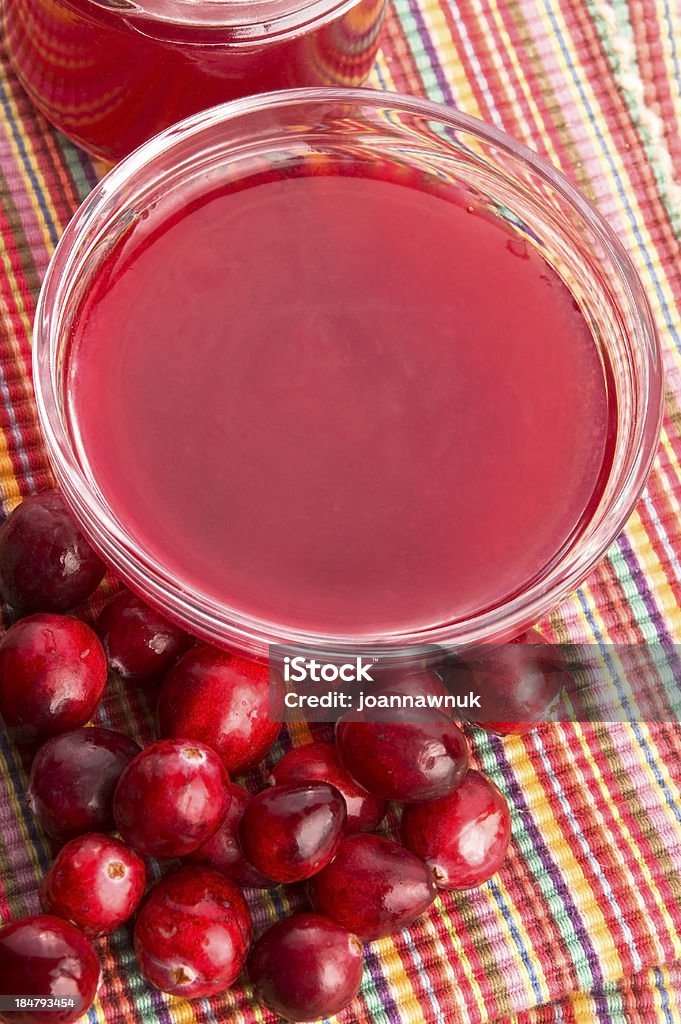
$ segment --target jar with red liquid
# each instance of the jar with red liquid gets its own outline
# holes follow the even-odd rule
[[[13,0],[3,6],[6,45],[17,76],[39,110],[66,135],[94,155],[115,162],[161,130],[187,116],[221,102],[246,95],[295,86],[358,86],[365,80],[374,62],[386,0],[78,0]]]

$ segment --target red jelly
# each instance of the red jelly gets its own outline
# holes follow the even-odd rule
[[[71,414],[89,463],[107,500],[140,544],[187,581],[187,586],[223,600],[251,616],[333,634],[422,628],[491,606],[527,583],[552,560],[599,496],[606,459],[610,411],[601,361],[586,322],[559,278],[536,251],[512,237],[504,225],[432,192],[383,177],[334,173],[314,176],[302,162],[290,176],[214,193],[165,217],[159,208],[112,253],[88,297],[75,330],[68,375]]]
[[[3,6],[6,41],[15,71],[35,104],[64,133],[95,155],[116,161],[162,129],[191,114],[227,100],[291,86],[360,86],[373,66],[386,0],[251,0],[222,3],[211,0],[115,0],[13,0]]]
[[[38,406],[59,482],[84,532],[133,589],[197,636],[263,658],[272,642],[415,650],[420,668],[422,645],[454,645],[513,636],[546,613],[587,574],[617,533],[645,478],[656,445],[661,395],[656,342],[641,288],[615,237],[568,182],[516,143],[471,119],[425,102],[371,91],[300,90],[255,97],[203,113],[111,171],[69,226],[43,286],[34,342]]]

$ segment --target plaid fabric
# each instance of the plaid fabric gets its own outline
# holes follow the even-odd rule
[[[499,739],[475,732],[475,758],[503,789],[513,803],[513,843],[510,858],[498,876],[475,893],[443,896],[413,929],[369,946],[362,994],[345,1019],[380,1024],[462,1024],[655,1023],[681,1021],[681,729],[672,725],[546,726],[527,738]],[[372,84],[429,96],[501,126],[562,168],[593,199],[626,245],[646,285],[661,333],[667,377],[667,406],[659,455],[647,489],[625,531],[583,587],[543,626],[553,639],[602,644],[681,637],[681,584],[679,503],[681,499],[681,358],[679,354],[681,184],[681,6],[672,0],[393,0]],[[49,256],[68,218],[96,180],[98,168],[37,116],[4,62],[0,66],[0,480],[5,513],[24,495],[51,484],[38,432],[30,381],[30,331],[37,293]],[[135,967],[128,933],[122,931],[103,944],[104,981],[90,1020],[175,1024],[272,1021],[272,1016],[254,1004],[246,984],[217,999],[191,1004],[166,998],[146,985]],[[15,748],[0,733],[0,917],[3,921],[37,910],[37,885],[49,862],[49,846],[25,806],[26,775]],[[100,720],[145,739],[150,736],[150,708],[144,693],[112,680]],[[275,891],[253,903],[257,929],[290,908],[289,898]],[[295,726],[281,741],[285,747],[309,738],[307,726]]]

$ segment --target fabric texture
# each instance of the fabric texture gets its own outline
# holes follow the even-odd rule
[[[369,947],[362,993],[345,1020],[381,1024],[481,1024],[494,1021],[510,1024],[670,1024],[681,1019],[681,727],[661,724],[547,725],[525,738],[498,739],[475,730],[471,733],[476,760],[502,788],[514,806],[512,854],[498,876],[474,893],[442,896],[413,928]],[[441,100],[505,129],[563,170],[596,204],[630,252],[651,301],[664,348],[667,400],[660,448],[650,482],[626,529],[584,585],[542,626],[553,640],[606,644],[661,639],[681,641],[681,375],[680,332],[681,282],[681,6],[670,0],[393,0],[371,85]],[[35,112],[3,59],[0,70],[0,484],[5,514],[27,493],[51,486],[51,477],[39,436],[30,378],[31,325],[40,282],[62,229],[101,171]],[[105,1022],[267,1024],[275,1018],[253,1002],[248,986],[240,984],[222,997],[191,1004],[165,997],[145,984],[135,966],[128,931],[101,943],[105,977],[89,1020]],[[26,772],[16,749],[0,730],[0,918],[3,922],[37,910],[37,886],[50,861],[50,847],[26,807]],[[144,692],[112,678],[99,720],[146,740],[151,736],[152,710]],[[293,905],[276,889],[252,902],[257,930]],[[309,738],[308,726],[293,726],[280,743],[285,747]],[[106,595],[106,586],[89,611],[94,612]]]

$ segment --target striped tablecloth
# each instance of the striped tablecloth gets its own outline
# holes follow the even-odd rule
[[[546,726],[524,740],[475,735],[475,756],[514,803],[511,857],[498,877],[472,894],[443,896],[417,927],[370,947],[362,993],[348,1019],[379,1024],[512,1022],[518,1024],[681,1021],[681,729],[675,725]],[[667,406],[660,451],[649,486],[626,530],[587,582],[544,626],[553,638],[604,644],[681,637],[680,501],[681,497],[681,363],[679,352],[681,197],[681,5],[671,0],[394,0],[372,83],[390,89],[428,95],[504,128],[560,167],[593,199],[627,247],[646,285],[663,340],[667,379]],[[50,484],[31,392],[29,361],[31,323],[41,277],[66,221],[98,177],[95,166],[37,116],[4,62],[0,67],[0,481],[5,512],[25,494]],[[90,1020],[185,1024],[195,1021],[270,1022],[273,1018],[254,1004],[245,985],[221,998],[191,1004],[167,999],[145,985],[134,965],[128,935],[124,930],[103,946],[104,982]],[[15,750],[0,732],[0,917],[5,920],[37,909],[36,887],[49,861],[49,848],[25,807],[25,774]],[[101,720],[148,738],[151,714],[143,695],[112,680]],[[288,907],[275,893],[253,906],[258,927]],[[282,745],[304,740],[307,729],[298,726]]]

